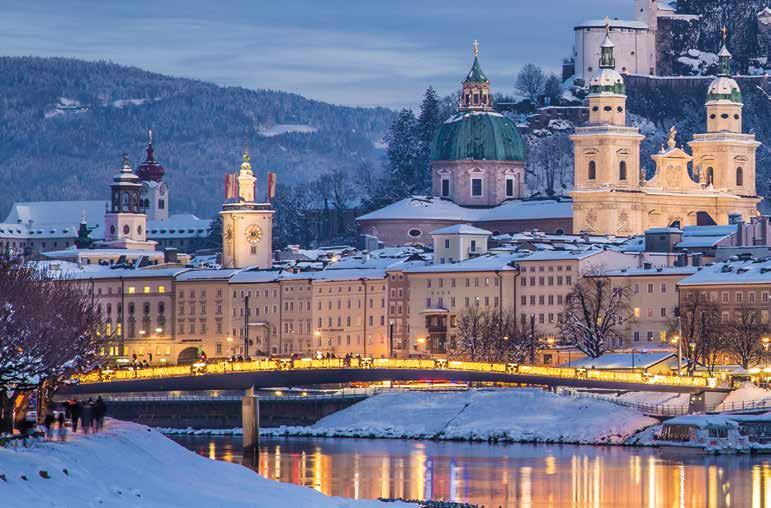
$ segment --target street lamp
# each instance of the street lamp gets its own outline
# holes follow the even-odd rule
[[[535,347],[535,315],[533,312],[530,316],[530,337],[531,341],[530,354],[530,361],[531,365],[535,365],[535,352],[536,354]]]
[[[769,341],[770,341],[769,337],[765,336],[762,339],[764,351],[764,356],[763,361],[765,366],[767,363],[767,356],[769,345]]]
[[[679,335],[674,335],[672,339],[672,342],[677,344],[678,348],[678,364],[677,375],[679,376],[681,375],[682,363],[682,342],[680,339]]]
[[[389,356],[390,358],[394,358],[394,334],[395,320],[393,319],[389,319]]]

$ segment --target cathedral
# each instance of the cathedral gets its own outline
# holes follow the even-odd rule
[[[755,189],[755,156],[759,144],[754,135],[742,133],[742,96],[737,82],[731,78],[731,55],[724,44],[719,54],[721,71],[709,86],[706,101],[707,133],[695,135],[689,143],[693,156],[676,145],[674,127],[670,132],[668,143],[654,156],[655,174],[649,180],[640,166],[640,143],[644,138],[637,128],[626,126],[626,92],[623,77],[615,69],[614,46],[606,23],[606,35],[601,47],[600,66],[589,82],[589,121],[587,126],[578,128],[571,138],[574,143],[573,229],[577,232],[625,236],[638,235],[650,228],[721,224],[749,219],[758,215],[757,206],[760,201]]]
[[[571,208],[568,199],[526,199],[525,170],[526,153],[524,141],[513,121],[494,110],[490,81],[481,68],[478,44],[475,40],[473,63],[463,82],[457,111],[440,126],[434,138],[431,154],[432,195],[409,197],[378,210],[357,218],[361,232],[377,239],[387,245],[401,245],[409,243],[432,245],[431,232],[458,223],[471,224],[495,234],[516,232],[536,228],[552,233],[567,233],[571,231]]]

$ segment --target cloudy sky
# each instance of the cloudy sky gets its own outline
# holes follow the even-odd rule
[[[102,59],[171,75],[196,78],[224,85],[279,89],[338,104],[398,107],[415,104],[424,88],[431,84],[443,94],[454,91],[471,64],[471,41],[479,39],[481,64],[497,90],[510,91],[517,70],[528,61],[557,72],[562,58],[572,51],[573,25],[582,19],[608,16],[632,17],[632,0],[485,0],[477,2],[450,0],[109,0],[4,0],[0,24],[0,55],[68,56],[90,60]]]

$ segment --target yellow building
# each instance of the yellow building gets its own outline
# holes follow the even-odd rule
[[[755,154],[759,144],[753,134],[743,134],[741,117],[743,104],[738,84],[730,76],[730,54],[724,44],[720,54],[720,74],[709,86],[707,101],[707,134],[696,134],[690,144],[693,157],[676,146],[674,127],[670,132],[668,146],[652,157],[657,169],[650,180],[639,166],[640,143],[644,138],[637,128],[626,126],[626,91],[622,76],[615,69],[614,46],[607,34],[601,49],[600,70],[590,81],[589,108],[589,126],[577,128],[573,137],[575,157],[573,201],[574,231],[625,236],[638,235],[651,227],[727,224],[732,216],[748,222],[750,218],[758,215],[757,206],[760,200],[755,190]]]

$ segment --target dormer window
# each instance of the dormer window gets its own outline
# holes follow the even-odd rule
[[[506,184],[505,193],[507,198],[510,198],[514,197],[514,179],[510,177],[506,179]]]
[[[442,178],[441,181],[441,197],[449,197],[450,195],[450,182],[449,178]]]

